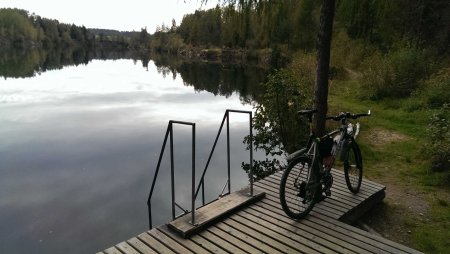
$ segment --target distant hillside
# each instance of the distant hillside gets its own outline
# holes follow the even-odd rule
[[[109,29],[104,29],[92,28],[87,29],[93,34],[97,36],[97,35],[100,36],[100,35],[118,37],[122,36],[125,37],[131,37],[138,36],[139,34],[139,32],[131,31],[121,31]]]
[[[25,10],[8,8],[0,8],[0,51],[7,51],[13,49],[19,49],[42,48],[49,50],[65,48],[103,49],[118,50],[143,48],[141,36],[148,37],[146,30],[138,32],[132,31],[120,31],[109,29],[101,29],[93,28],[89,29],[84,26],[78,26],[74,24],[69,24],[61,23],[57,20],[49,19],[32,14]]]

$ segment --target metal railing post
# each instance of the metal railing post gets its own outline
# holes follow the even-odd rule
[[[202,186],[202,205],[205,205],[205,195],[204,184],[204,180],[201,182]]]
[[[153,228],[152,225],[152,219],[151,206],[151,202],[149,202],[148,205],[149,222],[149,229],[151,230]]]
[[[228,186],[228,194],[231,193],[231,189],[230,174],[230,138],[229,121],[229,110],[226,111],[227,117],[227,168]]]
[[[152,222],[151,203],[151,199],[156,181],[159,172],[161,161],[163,156],[170,130],[170,123],[167,128],[165,136],[161,150],[157,165],[152,183],[152,184],[148,198],[147,203],[149,214],[149,224],[151,230],[152,228]]]
[[[223,118],[217,135],[212,148],[206,164],[202,173],[201,179],[200,182],[202,183],[201,185],[203,189],[202,188],[203,197],[204,195],[204,180],[205,174],[210,162],[219,138],[224,125],[225,121],[227,117],[227,113],[225,113]],[[197,197],[198,193],[200,189],[200,183],[196,191],[195,197]]]
[[[171,186],[172,210],[172,219],[175,219],[175,195],[174,176],[174,164],[173,145],[173,124],[171,120],[170,123],[170,152],[171,170]]]
[[[171,183],[172,215],[172,220],[176,219],[175,210],[176,205],[186,213],[190,213],[175,203],[175,191],[174,168],[174,157],[173,134],[173,124],[192,125],[192,185],[191,219],[191,223],[195,226],[195,203],[200,187],[202,190],[202,204],[205,205],[205,188],[204,177],[217,143],[226,119],[227,123],[227,172],[228,180],[222,191],[222,193],[225,189],[226,185],[228,185],[228,194],[231,194],[231,172],[230,145],[229,114],[230,112],[241,113],[245,113],[249,114],[250,142],[250,167],[249,171],[250,183],[250,195],[253,196],[253,135],[252,112],[250,111],[234,110],[227,109],[225,113],[210,154],[203,172],[198,186],[195,185],[195,166],[196,162],[195,158],[196,154],[195,152],[196,146],[196,124],[194,123],[170,120],[168,125],[160,155],[147,202],[149,218],[149,226],[152,230],[152,222],[151,199],[156,181],[159,171],[161,162],[168,138],[170,138],[170,145]]]
[[[196,147],[195,140],[195,130],[196,132],[195,122],[192,126],[192,202],[191,206],[192,220],[192,225],[195,225],[195,145]]]
[[[252,112],[250,112],[249,117],[250,138],[250,168],[249,172],[250,176],[250,196],[253,196],[253,134],[252,127],[253,129],[252,118]]]

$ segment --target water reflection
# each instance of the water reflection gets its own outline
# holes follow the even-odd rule
[[[238,74],[239,70],[223,70],[216,66],[203,69],[187,64],[167,65],[173,75],[160,75],[162,66],[157,67],[152,60],[144,64],[135,59],[110,61],[92,60],[86,65],[69,65],[58,71],[45,71],[32,78],[10,78],[0,81],[0,223],[0,253],[81,253],[94,252],[131,237],[146,230],[148,226],[146,200],[167,124],[170,119],[197,122],[197,177],[203,169],[224,112],[228,108],[247,110],[252,108],[247,102],[252,100],[253,95],[247,74]],[[176,127],[175,132],[176,201],[185,208],[189,208],[190,178],[190,143],[189,128]],[[245,174],[240,168],[241,161],[248,161],[248,155],[241,141],[248,128],[248,116],[231,115],[232,170],[232,186],[234,190],[245,185],[247,181]],[[209,170],[206,183],[208,200],[217,197],[225,182],[226,164],[224,137],[221,137]],[[169,220],[168,164],[166,152],[161,176],[155,191],[154,225]],[[37,67],[30,62],[26,74],[41,69],[61,68],[50,64],[45,67]],[[220,88],[209,87],[207,79],[201,83],[203,74],[211,78]],[[233,77],[228,77],[227,72],[235,73]],[[212,77],[212,72],[222,78]]]

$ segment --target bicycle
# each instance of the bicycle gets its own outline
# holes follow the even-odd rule
[[[305,148],[299,150],[291,154],[287,157],[288,165],[283,173],[280,184],[280,202],[285,213],[289,216],[295,219],[300,219],[305,217],[313,208],[316,203],[321,201],[327,197],[331,196],[331,187],[333,183],[333,179],[331,171],[337,156],[344,162],[344,172],[346,184],[349,190],[353,193],[358,193],[361,186],[363,169],[361,152],[355,138],[359,133],[360,123],[354,125],[348,120],[371,115],[370,109],[367,113],[360,114],[342,113],[336,116],[329,116],[325,118],[328,120],[341,121],[340,127],[322,137],[317,137],[314,131],[312,122],[313,114],[318,111],[314,109],[298,111],[298,114],[307,116],[309,123],[309,128],[310,134]]]

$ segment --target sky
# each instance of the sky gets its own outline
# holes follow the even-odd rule
[[[112,29],[122,31],[139,31],[146,26],[148,33],[154,33],[157,26],[163,24],[170,26],[174,18],[178,26],[185,14],[194,13],[196,9],[207,9],[215,7],[219,1],[217,0],[209,0],[207,4],[201,4],[201,0],[97,0],[0,0],[0,8],[16,8],[23,9],[45,18],[56,19],[63,23],[73,24],[90,28]]]

